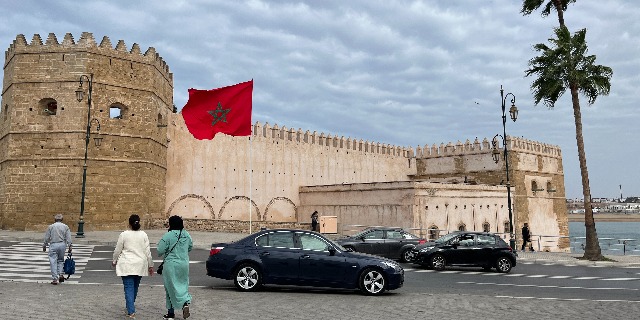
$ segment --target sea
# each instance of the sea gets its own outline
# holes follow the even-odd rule
[[[603,254],[612,255],[640,255],[640,222],[596,222],[596,229],[600,244],[601,249]],[[571,247],[571,252],[578,253],[584,252],[585,232],[584,222],[569,222],[569,232]]]

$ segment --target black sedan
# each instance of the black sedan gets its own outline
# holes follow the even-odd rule
[[[385,291],[400,288],[404,281],[404,269],[396,262],[388,259],[348,251],[320,234],[312,231],[284,229],[263,230],[232,243],[220,243],[212,244],[210,255],[206,263],[207,275],[221,279],[234,280],[235,287],[242,291],[254,291],[267,284],[346,288],[351,289],[359,289],[363,293],[369,295],[379,295]]]
[[[384,227],[373,227],[364,230],[352,236],[336,240],[336,242],[348,250],[382,256],[391,259],[397,259],[403,262],[409,262],[413,261],[415,252],[412,250],[415,246],[425,243],[426,241],[400,228]]]
[[[444,270],[446,266],[472,266],[481,267],[487,271],[493,268],[502,273],[507,273],[511,271],[512,267],[516,266],[516,255],[508,244],[499,236],[491,233],[483,232],[463,232],[449,233],[433,242],[429,242],[418,246],[414,249],[415,257],[414,263],[437,270]]]

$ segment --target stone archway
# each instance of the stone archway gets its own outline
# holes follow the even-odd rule
[[[251,213],[252,217],[256,217],[256,219],[250,219],[252,220],[259,221],[263,220],[261,216],[259,208],[253,200],[245,196],[234,196],[226,201],[222,206],[218,215],[218,219],[223,220],[232,220],[249,221],[249,207],[246,202],[250,202],[251,206]]]
[[[265,221],[284,222],[297,222],[297,207],[293,201],[288,198],[284,197],[276,197],[271,200],[265,209],[264,217],[263,217]]]
[[[194,194],[186,194],[173,201],[166,213],[166,217],[173,215],[178,215],[183,218],[202,219],[215,219],[215,210],[207,200],[202,196]]]

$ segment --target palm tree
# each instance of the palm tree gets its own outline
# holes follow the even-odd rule
[[[585,40],[586,34],[586,29],[580,30],[572,36],[565,26],[554,29],[556,38],[549,39],[551,47],[544,44],[537,44],[533,48],[541,54],[529,61],[530,68],[525,71],[527,76],[535,75],[539,77],[531,84],[536,106],[541,101],[550,108],[554,107],[557,100],[569,89],[570,90],[574,115],[579,160],[581,173],[585,211],[586,245],[583,259],[594,260],[602,260],[602,255],[598,240],[591,204],[591,196],[583,137],[579,92],[587,97],[589,105],[593,104],[599,94],[608,95],[610,91],[610,81],[612,74],[612,68],[595,64],[596,55],[586,55],[588,48]]]
[[[554,9],[557,13],[560,26],[561,27],[565,26],[564,19],[564,11],[566,11],[569,3],[574,3],[578,0],[549,0],[545,3],[546,0],[523,0],[523,6],[521,12],[524,15],[528,15],[532,13],[542,7],[544,3],[544,7],[541,14],[544,17],[548,16]]]

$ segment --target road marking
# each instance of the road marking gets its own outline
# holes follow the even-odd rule
[[[601,279],[601,277],[577,277],[572,279],[576,280],[590,280]]]
[[[564,279],[571,278],[571,276],[552,276],[548,278],[552,279]]]
[[[490,285],[499,286],[506,287],[504,286],[515,287],[527,287],[546,288],[569,289],[592,290],[610,290],[633,291],[640,291],[640,289],[636,288],[616,288],[612,287],[606,288],[597,288],[587,287],[571,286],[567,287],[557,286],[540,285],[522,284],[497,283],[483,282],[456,282],[459,284],[472,284],[485,286]]]
[[[602,302],[630,302],[639,303],[640,301],[636,300],[602,300],[580,299],[571,299],[557,298],[535,297],[526,297],[508,296],[503,295],[499,296],[495,296],[496,298],[509,299],[525,299],[546,300],[571,301],[581,301]]]
[[[529,275],[525,277],[532,278],[539,278],[548,277],[548,275]]]
[[[603,278],[598,280],[609,281],[627,281],[636,280],[640,280],[640,278]]]

